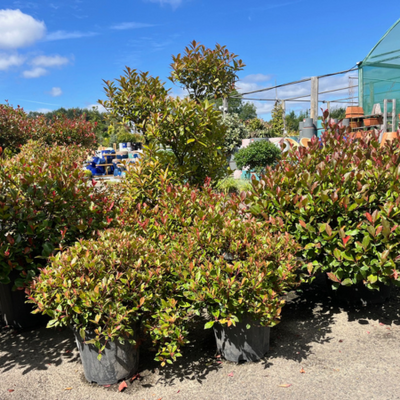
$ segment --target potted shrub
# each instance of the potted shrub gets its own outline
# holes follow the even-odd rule
[[[111,230],[102,234],[98,240],[82,240],[64,252],[52,258],[51,266],[42,269],[40,275],[34,279],[29,290],[29,298],[37,307],[36,312],[44,313],[52,317],[47,327],[68,326],[73,329],[87,380],[102,385],[115,383],[136,373],[138,365],[139,329],[140,325],[148,331],[159,348],[156,358],[164,365],[180,356],[179,346],[185,342],[185,317],[191,313],[186,307],[181,307],[174,292],[173,279],[165,251],[160,251],[151,245],[144,239],[122,231]]]
[[[269,169],[259,182],[253,181],[253,195],[246,198],[251,213],[262,220],[265,214],[282,218],[287,231],[293,235],[303,247],[299,254],[310,263],[304,265],[307,273],[314,274],[321,271],[327,274],[334,290],[353,286],[364,297],[360,288],[379,290],[378,295],[385,286],[393,284],[400,285],[399,274],[400,260],[399,255],[400,215],[398,211],[400,184],[399,176],[400,152],[398,139],[381,149],[377,135],[372,133],[356,140],[349,137],[342,128],[325,126],[326,131],[319,140],[313,139],[308,148],[290,149],[275,169]],[[359,297],[358,301],[367,300]]]
[[[107,227],[113,218],[113,204],[107,190],[98,191],[85,179],[85,174],[79,167],[80,161],[85,155],[79,146],[49,146],[36,142],[31,142],[21,148],[19,155],[2,161],[0,165],[0,265],[0,300],[3,317],[8,324],[25,327],[35,324],[29,309],[25,307],[23,289],[37,273],[39,268],[45,266],[50,255],[60,250],[60,247],[74,243],[78,238],[88,238],[96,236],[96,231]],[[12,288],[21,290],[13,293]]]
[[[238,362],[242,360],[255,361],[263,357],[269,350],[269,329],[279,322],[281,310],[285,302],[283,298],[287,291],[298,284],[297,269],[300,263],[293,255],[299,250],[296,243],[288,234],[272,233],[279,225],[279,221],[258,222],[252,218],[245,219],[232,213],[229,218],[223,217],[218,224],[215,218],[193,228],[193,234],[187,236],[188,243],[184,246],[186,255],[190,254],[191,263],[188,276],[183,283],[186,295],[196,308],[201,309],[205,307],[212,319],[206,323],[205,328],[214,328],[218,351],[229,361]]]

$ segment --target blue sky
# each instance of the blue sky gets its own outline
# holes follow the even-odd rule
[[[56,0],[22,1],[2,0],[0,7],[0,103],[7,101],[14,106],[21,105],[27,111],[52,110],[62,107],[89,107],[104,97],[102,79],[111,80],[118,78],[126,65],[160,76],[177,96],[183,91],[166,80],[170,71],[171,55],[180,53],[193,39],[211,48],[217,43],[227,46],[229,50],[239,55],[246,65],[240,76],[238,87],[241,91],[248,91],[297,80],[307,77],[349,69],[362,60],[381,37],[400,16],[400,4],[398,0],[386,0],[380,8],[374,0],[345,1],[341,0],[325,2],[310,0],[218,0],[117,0],[112,2],[103,0]],[[347,75],[328,78],[321,82],[321,90],[346,87],[350,84]],[[303,95],[309,91],[309,83],[278,90],[278,97]],[[259,115],[268,119],[273,103],[255,102]],[[309,106],[305,103],[291,103],[286,107],[298,111]],[[256,96],[266,98],[276,98],[274,91]],[[350,97],[346,90],[335,95],[343,98]]]

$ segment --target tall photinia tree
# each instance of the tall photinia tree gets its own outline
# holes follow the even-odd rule
[[[209,49],[194,40],[186,49],[183,55],[172,56],[173,62],[171,65],[172,70],[169,79],[174,83],[180,84],[184,89],[188,91],[189,96],[197,101],[201,101],[227,97],[235,89],[235,84],[238,79],[237,73],[243,69],[245,65],[236,54],[232,53],[224,46],[217,44],[214,49]]]

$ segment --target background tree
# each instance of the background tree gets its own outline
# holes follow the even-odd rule
[[[346,116],[346,108],[342,107],[338,107],[331,109],[329,114],[330,118],[332,118],[340,120],[344,119]]]
[[[163,107],[165,104],[165,99],[168,95],[169,90],[165,89],[164,84],[158,77],[153,77],[147,72],[141,72],[126,66],[125,75],[116,80],[117,84],[112,81],[104,81],[105,85],[104,90],[109,100],[99,100],[99,103],[105,107],[108,112],[108,118],[112,120],[126,125],[133,130],[139,129],[146,138],[147,123],[152,113],[163,112]]]
[[[274,135],[278,137],[283,135],[284,129],[283,108],[281,100],[277,100],[271,113],[272,117],[271,121],[270,122],[272,126],[272,131]]]
[[[250,119],[257,118],[257,114],[255,105],[253,103],[249,102],[244,103],[239,92],[235,88],[230,94],[228,98],[228,114],[237,114],[241,121],[246,121]],[[215,104],[218,109],[223,105],[223,98],[219,98],[214,100],[210,100],[210,102]]]
[[[274,137],[275,136],[270,123],[267,122],[260,118],[255,118],[245,121],[245,122],[248,133],[248,137],[251,138]]]
[[[188,91],[189,96],[197,101],[209,100],[219,98],[226,98],[234,89],[235,83],[238,79],[237,72],[243,69],[245,65],[241,60],[237,60],[237,55],[228,51],[226,47],[216,44],[215,49],[209,49],[194,40],[185,50],[184,55],[172,56],[173,62],[171,65],[172,70],[169,79],[175,84],[179,84]]]

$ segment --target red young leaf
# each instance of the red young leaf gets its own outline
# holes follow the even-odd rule
[[[306,228],[307,225],[306,224],[303,220],[299,220],[300,225],[304,228]]]
[[[125,381],[122,381],[119,386],[118,389],[119,392],[121,392],[126,388],[128,387]]]
[[[329,278],[330,279],[335,282],[340,283],[342,282],[338,279],[340,278],[337,278],[335,274],[331,273],[327,273],[327,274]]]
[[[372,218],[371,214],[369,214],[368,212],[365,214],[369,222],[372,223]]]
[[[342,239],[345,246],[346,246],[347,243],[351,237],[352,236],[347,236],[347,237]]]

